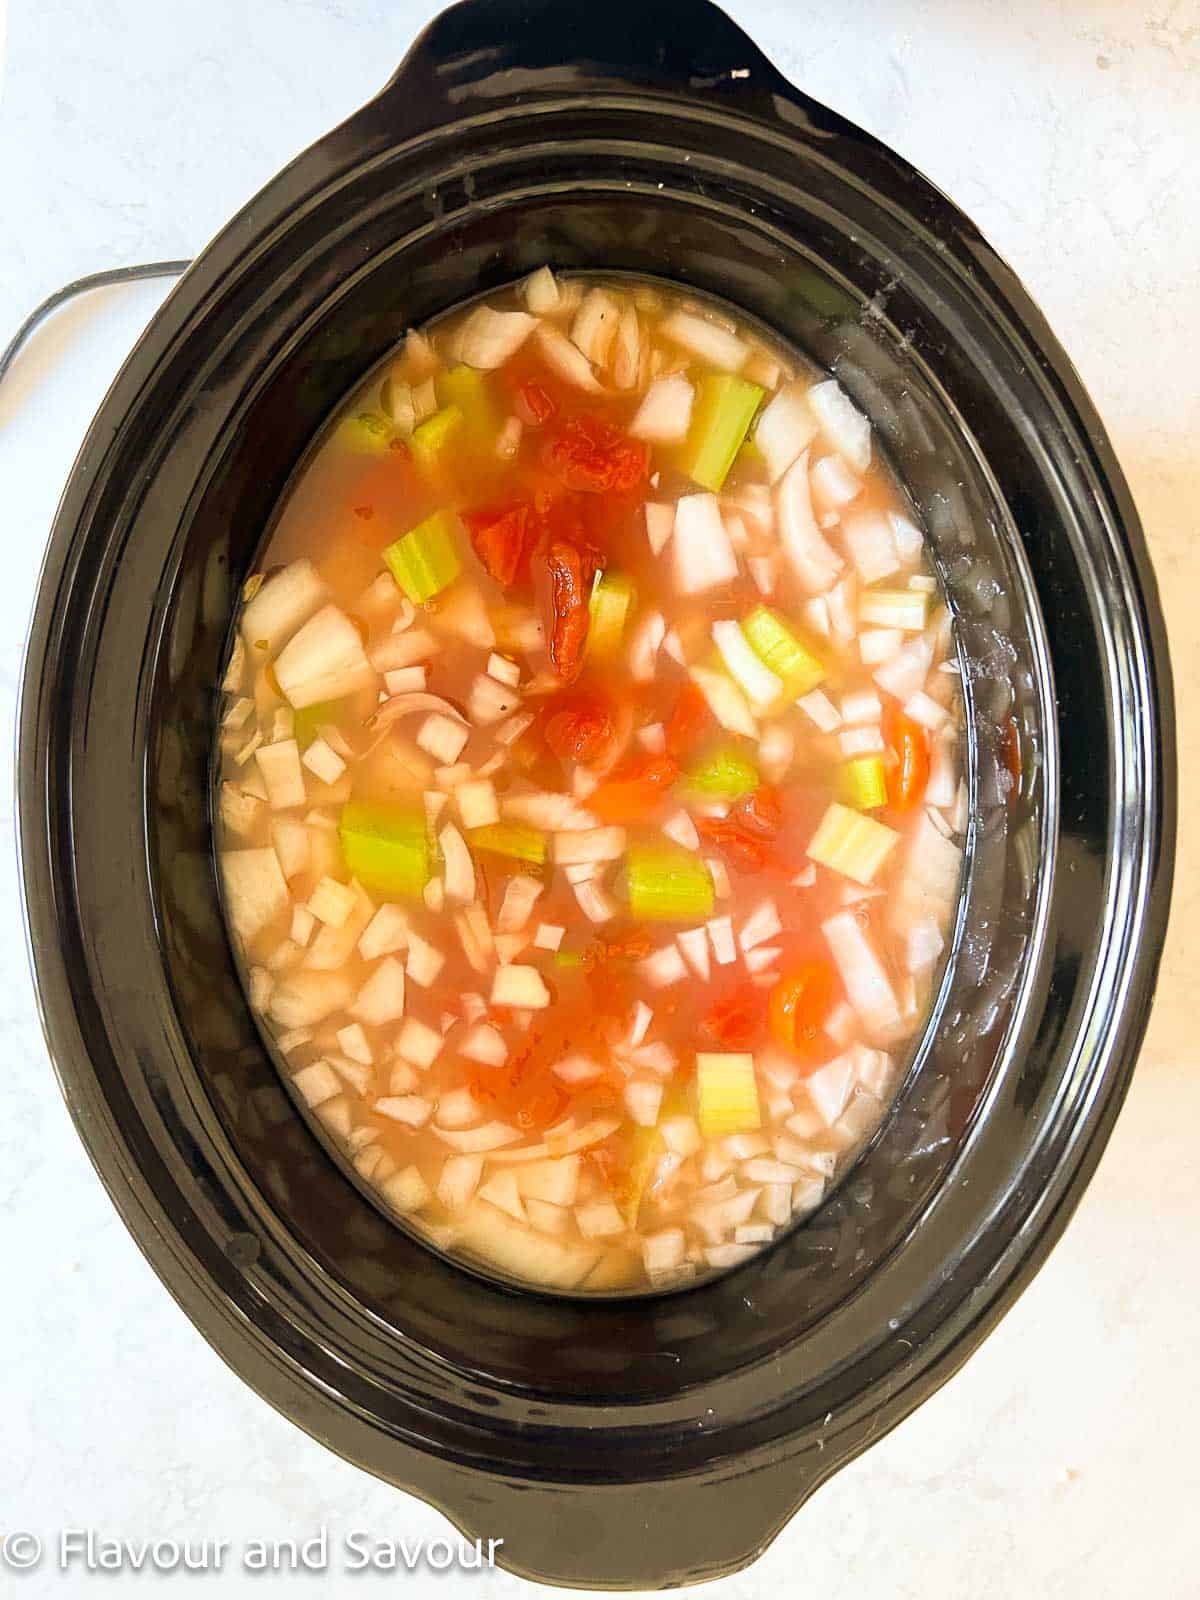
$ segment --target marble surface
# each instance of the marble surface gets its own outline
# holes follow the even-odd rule
[[[1184,774],[1184,823],[1173,927],[1152,1029],[1128,1104],[1092,1187],[1049,1265],[985,1347],[930,1403],[816,1496],[756,1566],[711,1591],[722,1600],[798,1591],[859,1600],[1004,1600],[1193,1593],[1199,1456],[1185,1430],[1200,1406],[1200,1165],[1194,1157],[1200,1086],[1189,960],[1200,929],[1198,842],[1190,807],[1200,713],[1200,632],[1192,622],[1200,577],[1200,386],[1195,155],[1200,138],[1200,0],[851,0],[822,8],[785,0],[730,0],[729,8],[799,84],[894,144],[962,204],[1025,278],[1083,374],[1111,431],[1149,531],[1172,627]],[[410,1539],[448,1530],[438,1514],[336,1460],[260,1402],[220,1363],[163,1291],[115,1216],[76,1139],[51,1073],[37,1021],[20,926],[8,777],[0,789],[0,1041],[9,1088],[0,1128],[0,1248],[9,1287],[0,1333],[5,1448],[0,1454],[0,1531],[53,1536],[64,1524],[118,1537],[269,1538],[357,1528]],[[75,275],[109,265],[191,253],[288,158],[372,94],[436,6],[429,0],[111,0],[15,0],[4,32],[0,0],[0,342],[43,294]],[[53,506],[90,413],[162,291],[152,285],[78,302],[39,335],[0,394],[4,582],[0,586],[0,743],[9,762],[21,644]],[[50,1553],[9,1592],[47,1596],[89,1581],[78,1564],[62,1575]],[[449,1581],[489,1598],[528,1587],[500,1572],[447,1580],[427,1573],[402,1578],[418,1594]],[[243,1572],[235,1560],[217,1582],[233,1597],[297,1580]],[[126,1569],[111,1585],[155,1582]]]

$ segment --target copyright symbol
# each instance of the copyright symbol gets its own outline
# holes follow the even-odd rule
[[[37,1565],[42,1555],[42,1544],[38,1536],[28,1532],[16,1531],[0,1537],[0,1562],[12,1570],[19,1571],[29,1570]]]

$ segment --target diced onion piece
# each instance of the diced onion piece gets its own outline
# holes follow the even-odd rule
[[[624,853],[627,841],[625,829],[618,827],[600,827],[581,831],[563,831],[554,836],[555,861],[561,866],[617,860]]]
[[[747,952],[744,959],[747,971],[752,975],[760,974],[778,963],[782,955],[782,948],[778,946],[761,946]]]
[[[890,576],[900,568],[900,562],[889,521],[880,511],[866,511],[844,519],[842,525],[842,538],[861,581],[865,584],[874,583]],[[869,617],[865,620],[878,621],[877,617]]]
[[[638,620],[629,639],[627,657],[630,672],[634,682],[651,682],[655,675],[657,655],[666,633],[666,622],[661,612],[650,611]]]
[[[860,632],[858,641],[861,660],[867,666],[877,666],[893,658],[902,648],[904,641],[903,635],[899,630],[888,628],[866,629]]]
[[[747,952],[767,942],[782,931],[782,926],[774,900],[766,899],[745,919],[738,937],[743,952]]]
[[[832,455],[821,458],[810,470],[810,482],[814,498],[822,510],[838,510],[850,503],[861,493],[863,486],[861,479],[851,472],[840,456]]]
[[[618,907],[616,902],[596,881],[584,881],[574,886],[577,903],[590,922],[598,925],[611,920],[617,913]]]
[[[681,809],[662,825],[662,831],[664,835],[687,850],[698,850],[700,843],[699,835],[694,822],[688,812]]]
[[[494,730],[494,737],[500,745],[509,746],[514,744],[531,725],[534,720],[533,714],[523,713],[513,717]]]
[[[843,983],[848,999],[868,1031],[875,1034],[886,1032],[900,1023],[901,1014],[896,993],[877,953],[852,911],[842,911],[823,923],[822,929]]]
[[[615,1203],[611,1199],[605,1198],[575,1208],[575,1218],[581,1233],[588,1239],[611,1237],[623,1233],[626,1225]]]
[[[808,403],[827,439],[851,467],[860,474],[866,472],[871,460],[871,429],[869,420],[850,400],[836,380],[827,380],[808,390]]]
[[[840,1118],[849,1100],[856,1078],[856,1059],[854,1053],[847,1053],[828,1063],[807,1077],[805,1085],[810,1100],[826,1126],[830,1126]]]
[[[681,981],[687,976],[687,969],[680,951],[672,944],[663,947],[642,960],[639,964],[639,970],[647,982],[654,988],[665,988]]]
[[[335,605],[325,605],[303,625],[284,647],[274,662],[273,670],[279,689],[295,710],[323,701],[340,699],[377,682],[376,674],[364,654],[361,635],[348,617]]]
[[[256,762],[267,792],[268,802],[273,809],[287,809],[305,805],[307,799],[297,740],[290,738],[277,743],[260,746],[256,753]]]
[[[642,346],[641,330],[636,308],[632,303],[626,303],[621,312],[616,335],[609,354],[609,366],[617,389],[628,391],[636,388],[641,368]]]
[[[458,721],[436,712],[427,717],[417,732],[416,739],[417,745],[445,766],[455,763],[469,740],[470,730]]]
[[[462,1210],[471,1199],[480,1181],[483,1165],[482,1156],[475,1154],[449,1156],[444,1163],[436,1191],[439,1202],[449,1211]]]
[[[306,945],[314,932],[316,924],[316,920],[307,908],[298,905],[293,908],[290,932],[290,937],[295,944],[302,947]]]
[[[729,620],[712,623],[712,637],[730,673],[745,692],[754,706],[762,710],[780,699],[784,688],[783,682],[760,660],[737,622]]]
[[[927,591],[907,589],[864,591],[859,600],[859,622],[887,629],[918,632],[925,627],[928,615],[930,595]],[[879,572],[878,577],[888,576],[886,572]]]
[[[736,374],[742,369],[750,355],[750,347],[733,333],[715,323],[692,313],[678,310],[671,313],[660,322],[658,332],[660,336],[679,345],[704,362],[724,372]]]
[[[405,970],[408,979],[422,987],[429,988],[438,979],[446,958],[441,951],[410,931],[407,960]]]
[[[475,897],[476,881],[474,865],[468,848],[459,830],[448,822],[437,836],[444,863],[444,893],[447,898],[465,903],[473,901]]]
[[[368,659],[375,669],[385,674],[410,668],[416,664],[427,660],[437,652],[439,645],[435,636],[426,629],[413,628],[406,631],[389,633],[371,644],[368,651]],[[393,691],[389,689],[389,693],[400,693],[409,691]]]
[[[677,936],[677,942],[688,964],[702,981],[707,982],[710,976],[710,960],[707,935],[704,927],[681,931]]]
[[[673,629],[669,629],[664,638],[662,650],[681,667],[687,668],[687,658],[677,631]]]
[[[564,1083],[579,1084],[593,1081],[601,1074],[601,1068],[598,1063],[582,1055],[572,1054],[557,1063],[552,1070],[555,1076],[559,1077]]]
[[[949,720],[949,711],[923,691],[918,691],[906,700],[904,706],[905,716],[936,733]]]
[[[686,438],[691,422],[695,393],[692,383],[681,373],[655,380],[650,386],[629,428],[632,437],[660,444],[679,442]]]
[[[718,965],[729,965],[736,961],[737,953],[731,918],[727,915],[717,918],[710,919],[706,925],[713,949],[714,958]]]
[[[274,987],[269,1007],[271,1017],[284,1028],[290,1030],[313,1026],[346,1005],[352,992],[349,980],[340,972],[297,971],[289,974]]]
[[[922,689],[932,661],[934,647],[925,636],[921,635],[904,646],[901,651],[877,669],[874,675],[875,682],[888,693],[903,701]]]
[[[737,685],[725,673],[698,666],[691,669],[691,677],[701,691],[714,717],[727,731],[751,738],[757,738],[758,726],[750,707]]]
[[[536,931],[533,943],[535,948],[551,951],[557,951],[561,946],[566,930],[560,925],[541,923]]]
[[[307,909],[319,922],[338,929],[345,923],[357,904],[357,895],[352,888],[326,876],[317,883],[307,903]]]
[[[791,766],[795,756],[795,739],[790,729],[780,722],[764,727],[758,749],[759,766],[763,776],[768,782],[779,783]]]
[[[520,1223],[526,1220],[525,1211],[518,1188],[516,1174],[506,1169],[492,1174],[479,1190],[479,1197]]]
[[[525,280],[523,287],[524,298],[529,311],[533,315],[539,317],[552,314],[560,308],[560,293],[559,284],[549,266],[542,266]]]
[[[543,886],[531,877],[517,876],[508,881],[496,922],[497,932],[501,934],[517,934],[525,928],[534,907],[543,890]]]
[[[572,342],[594,366],[603,367],[607,365],[620,318],[620,307],[613,295],[604,289],[596,287],[586,291],[571,325],[570,336]]]
[[[521,670],[519,664],[500,654],[493,652],[489,657],[487,664],[487,673],[497,681],[511,687],[517,687],[520,682]]]
[[[349,1008],[351,1016],[371,1026],[380,1026],[398,1019],[403,1015],[405,1007],[405,973],[399,961],[390,956],[381,962],[368,977]]]
[[[292,1076],[291,1083],[310,1107],[315,1108],[342,1092],[341,1080],[328,1062],[321,1060],[301,1069]]]
[[[581,831],[597,827],[598,821],[594,815],[567,795],[548,791],[536,791],[525,795],[505,795],[501,807],[505,815],[547,832]]]
[[[829,733],[838,729],[841,724],[841,715],[829,697],[822,690],[815,690],[797,700],[796,704],[822,732]]]
[[[538,325],[536,317],[523,312],[497,311],[487,306],[480,306],[468,316],[459,329],[456,342],[459,359],[467,365],[482,370],[493,370],[502,366],[515,354]]]
[[[427,687],[427,668],[421,664],[387,671],[383,674],[385,689],[389,696],[393,696],[424,691]]]
[[[876,873],[899,841],[899,834],[868,816],[835,802],[829,806],[806,852],[811,859],[863,885],[871,884]]]
[[[257,660],[273,655],[285,641],[315,613],[326,599],[326,587],[312,563],[305,558],[291,563],[263,583],[243,608],[241,620],[241,635],[257,654],[251,658]]]
[[[536,967],[522,965],[512,965],[498,968],[494,976],[491,993],[491,1004],[529,1010],[543,1009],[550,1004],[550,993]]]
[[[492,1024],[480,1023],[469,1030],[457,1047],[459,1054],[467,1059],[489,1066],[498,1067],[503,1065],[507,1059],[508,1051],[502,1034]]]
[[[556,374],[570,384],[586,392],[596,394],[604,392],[586,356],[558,328],[543,322],[536,331],[536,343],[545,362]]]
[[[936,921],[929,917],[915,922],[907,929],[904,946],[906,969],[914,974],[928,969],[936,962],[944,947],[943,937]]]
[[[324,738],[318,737],[311,742],[301,757],[302,764],[306,767],[323,783],[334,784],[346,770],[346,763]]]
[[[468,700],[468,711],[471,722],[477,726],[489,726],[510,716],[519,704],[520,696],[512,686],[499,683],[488,674],[480,674],[473,681]]]
[[[443,1037],[441,1033],[415,1018],[406,1019],[400,1031],[396,1046],[398,1054],[417,1068],[424,1070],[431,1066],[441,1052],[443,1045]]]
[[[907,565],[915,564],[921,557],[924,546],[924,536],[920,528],[901,514],[893,512],[889,516],[897,549],[902,561]]]
[[[634,1017],[629,1036],[629,1047],[635,1049],[643,1043],[653,1018],[653,1011],[643,1001],[639,1000],[636,1007]]]
[[[842,559],[825,540],[817,526],[813,513],[809,485],[807,452],[804,452],[785,474],[777,488],[776,499],[780,537],[785,555],[801,587],[810,595],[823,595],[832,587],[843,567]]]
[[[227,851],[221,856],[221,869],[228,911],[234,930],[245,940],[253,939],[263,928],[284,915],[290,903],[287,883],[275,850],[268,848]]]
[[[779,481],[809,445],[817,433],[817,424],[809,407],[803,385],[793,383],[780,390],[761,413],[754,435],[754,442],[766,461],[769,479],[773,484]]]
[[[652,753],[659,754],[664,753],[666,749],[666,725],[660,722],[645,725],[637,730],[635,736],[642,747]],[[588,773],[588,779],[595,775]],[[585,771],[581,767],[578,771]]]
[[[678,501],[675,512],[673,547],[674,570],[677,587],[683,594],[698,594],[732,582],[738,575],[738,561],[724,525],[717,496],[704,493],[684,496]]]
[[[760,1125],[760,1109],[752,1055],[737,1053],[698,1053],[696,1059],[698,1110],[700,1128],[705,1138],[715,1138],[728,1134],[757,1129]]]
[[[626,1083],[624,1096],[626,1108],[632,1121],[638,1126],[652,1127],[656,1124],[663,1097],[663,1084],[657,1081],[635,1078]]]
[[[684,1159],[696,1153],[701,1147],[702,1139],[695,1120],[687,1114],[678,1114],[663,1119],[659,1125],[663,1140],[669,1150]]]
[[[950,737],[940,736],[934,740],[931,755],[930,775],[925,792],[925,803],[945,809],[953,807],[957,798],[958,770],[953,754],[953,733]]]
[[[884,740],[878,724],[867,727],[858,727],[842,731],[839,736],[839,743],[842,755],[849,758],[881,752],[885,749]],[[875,800],[873,804],[883,804],[884,800]]]
[[[681,1228],[672,1227],[644,1236],[641,1240],[644,1266],[649,1279],[656,1281],[678,1271],[685,1263],[687,1245],[685,1233]]]
[[[493,784],[486,779],[462,783],[456,789],[454,798],[464,827],[468,829],[486,827],[499,822],[499,809]]]
[[[424,1126],[432,1114],[433,1106],[429,1099],[418,1095],[383,1097],[375,1102],[373,1109],[379,1114],[414,1129]]]
[[[490,1122],[475,1128],[451,1129],[435,1125],[434,1130],[438,1137],[455,1149],[463,1153],[487,1153],[502,1149],[520,1141],[522,1136],[515,1128],[499,1122]]]

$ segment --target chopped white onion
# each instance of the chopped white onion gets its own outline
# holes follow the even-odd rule
[[[807,452],[803,452],[785,474],[777,488],[776,503],[780,534],[784,552],[801,587],[810,595],[822,595],[832,587],[843,567],[842,559],[823,537],[814,519],[809,486]]]
[[[842,911],[822,924],[822,928],[850,1002],[866,1028],[872,1033],[882,1033],[896,1026],[901,1017],[895,990],[877,953],[852,911]]]
[[[808,391],[808,402],[827,439],[856,472],[864,474],[871,462],[871,429],[869,420],[858,410],[835,380],[826,380]]]
[[[512,965],[498,969],[494,975],[491,994],[491,1005],[533,1010],[546,1008],[550,1002],[550,993],[537,969],[531,966]]]
[[[661,612],[651,611],[638,619],[629,639],[627,657],[630,672],[634,682],[650,682],[655,676],[657,655],[666,635],[666,622]]]
[[[698,850],[700,845],[699,835],[693,820],[686,810],[680,809],[661,826],[663,834],[685,849],[693,851]]]
[[[645,506],[645,517],[648,541],[652,552],[655,556],[660,555],[671,538],[675,525],[675,509],[674,505],[651,502],[647,502]]]
[[[650,386],[629,428],[632,437],[660,444],[680,442],[686,438],[690,425],[695,393],[692,383],[681,373],[655,380]]]
[[[487,306],[480,306],[468,316],[459,329],[456,341],[458,359],[467,365],[482,370],[493,370],[502,366],[513,356],[539,324],[537,318],[524,312],[497,311]]]
[[[703,667],[692,667],[691,677],[701,691],[714,717],[727,731],[757,739],[758,727],[750,707],[738,687],[726,674]]]
[[[707,933],[705,927],[701,927],[682,931],[676,935],[678,945],[688,964],[702,981],[707,982],[710,976],[710,959]]]
[[[687,976],[687,969],[681,954],[674,945],[667,945],[642,960],[639,964],[639,969],[649,984],[655,988],[665,988],[681,981]]]
[[[759,946],[766,943],[783,930],[775,902],[767,898],[748,916],[742,926],[737,939],[744,954]]]
[[[706,318],[678,309],[660,321],[658,332],[660,336],[677,344],[705,363],[725,372],[736,374],[742,369],[750,354],[749,346],[731,332]]]
[[[728,584],[737,578],[739,570],[736,556],[723,523],[718,500],[714,494],[702,493],[684,496],[677,502],[672,543],[676,585],[682,594],[695,594]]]
[[[470,852],[459,830],[451,823],[447,823],[438,834],[438,841],[444,864],[444,893],[448,899],[466,903],[474,901],[476,892],[476,875]]]
[[[838,729],[841,725],[841,715],[827,694],[820,690],[814,690],[795,701],[797,705],[822,732],[829,733]]]
[[[810,444],[817,431],[817,425],[809,408],[803,385],[792,383],[779,391],[762,412],[755,431],[755,444],[765,459],[770,483],[778,482]]]
[[[513,934],[521,932],[526,926],[535,904],[543,892],[543,885],[531,877],[522,874],[509,879],[496,921],[497,932],[501,934]]]

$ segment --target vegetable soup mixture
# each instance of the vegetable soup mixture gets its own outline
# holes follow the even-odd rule
[[[870,425],[838,384],[708,304],[636,280],[559,279],[546,270],[413,334],[340,411],[291,486],[239,610],[220,729],[217,841],[228,921],[253,1008],[292,1087],[384,1206],[441,1249],[528,1284],[586,1293],[676,1286],[743,1263],[815,1207],[880,1123],[927,1018],[958,896],[966,815],[960,689],[949,618],[909,504],[874,449]]]

